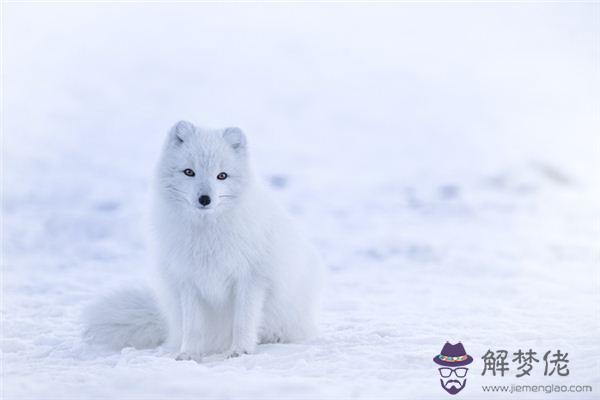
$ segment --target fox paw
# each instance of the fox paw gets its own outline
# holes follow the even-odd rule
[[[175,359],[178,361],[188,361],[192,360],[198,362],[196,363],[200,363],[202,362],[202,358],[200,355],[192,354],[184,352],[182,352],[177,355]]]
[[[267,336],[262,337],[260,343],[265,344],[279,343],[283,343],[284,342],[282,338],[278,335],[276,334],[272,334]]]
[[[239,349],[235,348],[237,349],[232,349],[227,352],[226,353],[226,357],[227,359],[240,357],[240,356],[249,354],[252,352],[251,351],[246,349],[240,348]]]

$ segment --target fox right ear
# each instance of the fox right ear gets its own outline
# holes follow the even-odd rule
[[[228,144],[235,150],[239,152],[244,150],[246,146],[246,139],[245,135],[241,129],[237,127],[228,127],[223,132],[223,137]]]
[[[172,140],[173,140],[177,143],[183,143],[188,135],[194,132],[195,129],[193,124],[187,121],[183,120],[176,123],[171,129],[169,134]]]

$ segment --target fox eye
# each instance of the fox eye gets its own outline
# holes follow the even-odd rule
[[[195,176],[195,172],[191,169],[186,169],[183,171],[185,175],[191,177]]]
[[[217,179],[221,180],[225,180],[228,176],[228,174],[224,172],[222,172],[217,175]]]

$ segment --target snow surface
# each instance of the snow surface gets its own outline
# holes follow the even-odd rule
[[[4,4],[3,8],[3,178],[2,399],[60,398],[450,398],[440,387],[433,359],[446,341],[462,341],[474,359],[466,388],[457,398],[501,398],[481,392],[480,384],[593,384],[593,394],[551,394],[552,398],[597,398],[600,390],[600,265],[599,8],[598,4],[509,3],[281,5],[267,4]],[[143,281],[152,265],[146,221],[150,178],[165,131],[179,118],[210,126],[240,125],[248,134],[256,167],[319,248],[330,270],[319,337],[306,343],[259,346],[258,354],[224,361],[176,362],[160,349],[114,353],[91,347],[81,341],[81,309],[93,298],[114,288]],[[506,378],[481,376],[486,349],[520,349],[568,351],[570,376],[543,377],[543,365],[536,365],[531,378],[514,378],[514,368]],[[521,398],[545,398],[549,395],[531,393]]]

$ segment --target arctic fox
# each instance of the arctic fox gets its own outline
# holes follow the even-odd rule
[[[215,130],[198,128],[189,122],[180,121],[168,133],[156,173],[154,214],[157,247],[158,289],[154,292],[135,289],[118,292],[89,307],[86,313],[85,335],[88,340],[118,349],[124,347],[148,348],[163,344],[181,359],[201,360],[203,356],[220,352],[232,357],[254,352],[258,343],[291,342],[308,338],[315,333],[321,271],[320,261],[313,250],[292,227],[291,222],[251,172],[246,136],[238,127]]]

